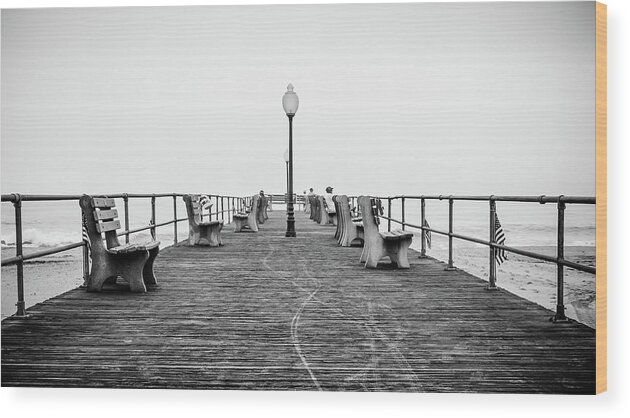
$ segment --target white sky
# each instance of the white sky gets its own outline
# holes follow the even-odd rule
[[[2,192],[76,193],[197,191],[240,194],[258,191],[283,192],[285,187],[284,151],[287,147],[287,122],[280,99],[290,81],[301,100],[294,123],[296,191],[312,187],[321,192],[329,184],[341,193],[594,194],[594,3],[541,3],[330,5],[2,10]]]

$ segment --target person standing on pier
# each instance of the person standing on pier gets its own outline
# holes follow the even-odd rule
[[[325,193],[324,198],[326,205],[326,209],[329,214],[331,214],[336,213],[335,206],[332,198],[333,196],[332,191],[333,193],[333,187],[329,186],[326,189],[326,195]]]
[[[315,196],[315,194],[312,187],[311,189],[310,187],[309,192],[306,197],[305,213],[310,214],[311,212],[311,207],[309,198]]]

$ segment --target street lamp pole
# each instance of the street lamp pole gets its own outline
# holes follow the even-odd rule
[[[287,228],[285,237],[296,237],[293,197],[293,157],[292,130],[293,118],[298,109],[299,101],[297,95],[293,90],[294,88],[292,84],[289,84],[282,100],[283,107],[289,120],[289,149],[288,170],[287,205]]]
[[[289,182],[289,151],[290,150],[286,149],[284,155],[285,166],[286,186],[287,194],[285,197],[285,203],[287,206],[287,211],[288,209],[288,200],[289,194],[288,196]]]

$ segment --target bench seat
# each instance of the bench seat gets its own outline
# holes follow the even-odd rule
[[[220,224],[224,222],[220,220],[215,220],[213,221],[209,221],[199,222],[198,225],[201,226],[212,226]]]
[[[381,237],[386,240],[397,240],[413,238],[413,233],[400,230],[393,230],[395,231],[385,232],[380,232]]]
[[[153,249],[159,247],[160,243],[159,241],[150,241],[152,242],[140,243],[129,243],[118,246],[117,247],[109,248],[108,251],[114,254],[127,254],[139,251],[148,251]]]

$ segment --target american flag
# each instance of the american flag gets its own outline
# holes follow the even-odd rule
[[[425,230],[423,232],[428,248],[431,249],[431,231]],[[427,220],[425,218],[423,225],[424,227],[429,228],[430,228],[430,226]]]
[[[87,222],[86,217],[84,213],[82,213],[82,241],[86,244],[88,251],[91,251],[91,245],[87,226]]]
[[[199,203],[200,203],[202,209],[205,209],[210,207],[211,206],[211,202],[209,197],[206,195],[201,195],[199,199]]]
[[[497,214],[495,212],[495,227],[494,242],[500,245],[505,245],[505,235]],[[498,265],[502,264],[503,262],[507,260],[507,255],[505,250],[495,248],[495,259]]]

